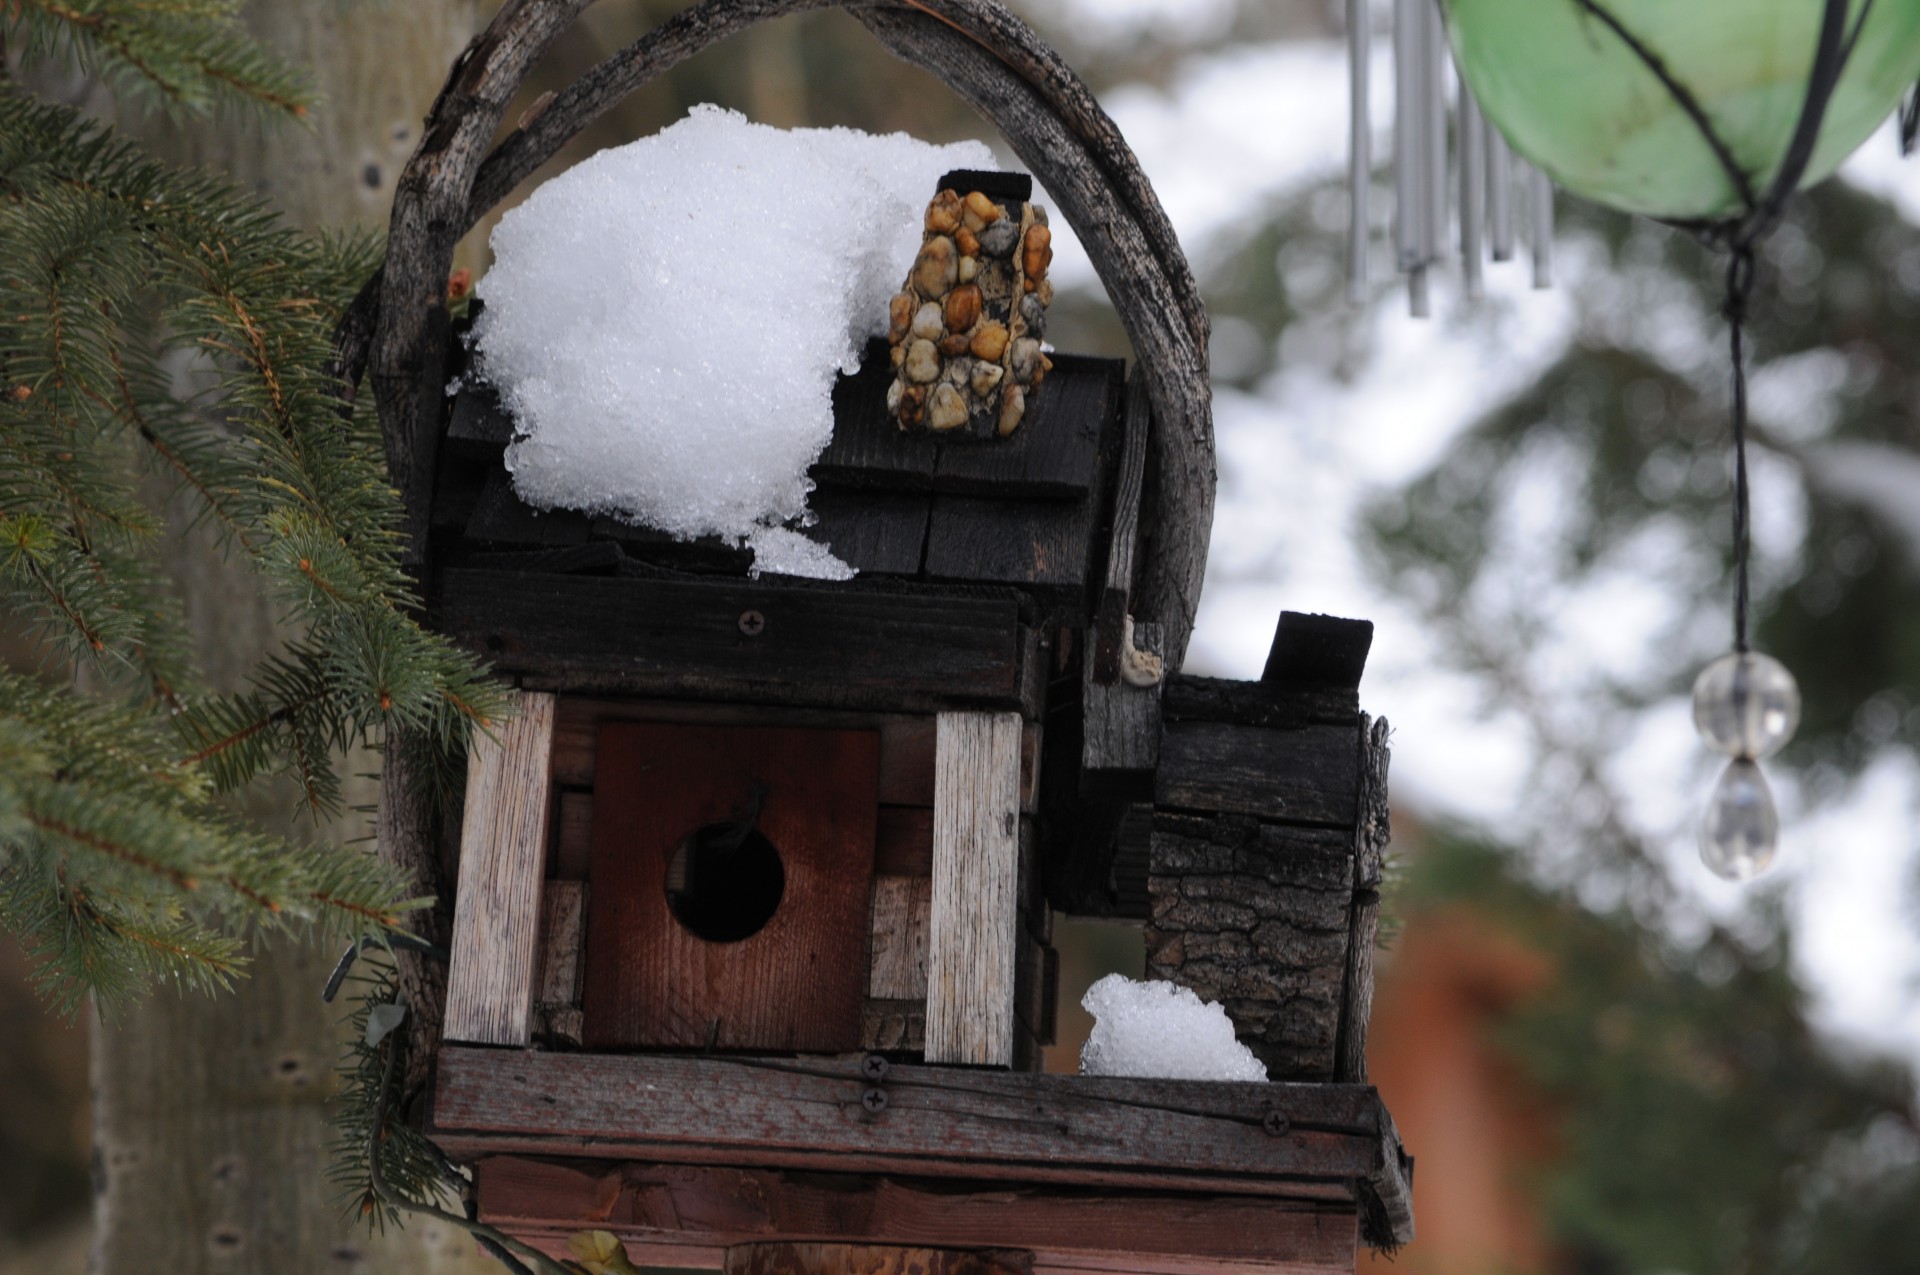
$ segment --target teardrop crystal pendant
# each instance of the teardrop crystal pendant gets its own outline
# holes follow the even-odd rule
[[[1800,698],[1795,680],[1785,667],[1769,656],[1741,651],[1715,660],[1697,678],[1693,691],[1693,710],[1695,725],[1705,741],[1716,750],[1735,758],[1760,759],[1776,753],[1794,734],[1800,715]]]
[[[1715,874],[1732,881],[1747,881],[1767,869],[1776,855],[1779,825],[1771,790],[1759,766],[1749,758],[1737,758],[1730,762],[1715,786],[1701,828],[1700,852],[1703,863]]]

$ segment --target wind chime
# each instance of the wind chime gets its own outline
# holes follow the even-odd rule
[[[1702,860],[1722,878],[1748,880],[1776,857],[1779,819],[1759,761],[1784,747],[1799,722],[1800,696],[1790,672],[1749,645],[1749,512],[1745,327],[1759,247],[1797,188],[1824,179],[1880,125],[1920,74],[1920,3],[1911,0],[1724,0],[1678,5],[1669,0],[1394,0],[1396,246],[1414,316],[1430,313],[1428,270],[1444,258],[1456,175],[1462,276],[1468,296],[1478,295],[1483,244],[1497,261],[1513,255],[1513,190],[1525,190],[1537,287],[1549,284],[1553,185],[1619,209],[1680,226],[1727,255],[1725,298],[1732,380],[1734,600],[1732,652],[1708,665],[1693,686],[1693,717],[1704,742],[1730,759],[1711,795],[1699,838]],[[1347,0],[1353,94],[1349,281],[1355,299],[1366,296],[1371,125],[1367,111],[1370,3]],[[1449,174],[1448,64],[1458,79],[1452,131],[1458,173]],[[1910,147],[1920,114],[1920,88],[1901,113],[1903,146]]]

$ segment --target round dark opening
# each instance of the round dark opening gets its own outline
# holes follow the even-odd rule
[[[758,933],[775,914],[783,897],[786,875],[778,850],[765,836],[751,826],[743,831],[738,823],[714,823],[702,827],[684,837],[669,855],[665,889],[668,905],[676,920],[701,939],[716,943],[738,942]]]

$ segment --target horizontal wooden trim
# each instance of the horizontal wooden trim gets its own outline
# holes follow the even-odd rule
[[[826,588],[746,582],[615,578],[451,569],[440,575],[435,624],[497,667],[568,686],[694,697],[899,709],[945,706],[948,702],[1009,706],[1019,701],[1022,634],[1014,595]]]
[[[1380,1161],[1380,1107],[1373,1089],[1362,1086],[1132,1080],[902,1065],[890,1069],[881,1085],[888,1101],[878,1112],[862,1101],[872,1082],[855,1059],[556,1054],[448,1046],[439,1055],[434,1134],[456,1157],[519,1153],[1018,1180],[1286,1196],[1296,1181],[1348,1182],[1373,1172]]]
[[[987,1183],[976,1184],[647,1163],[584,1164],[494,1156],[478,1162],[475,1175],[480,1219],[521,1236],[562,1236],[581,1229],[608,1229],[620,1236],[639,1265],[718,1265],[718,1254],[733,1244],[780,1241],[1031,1249],[1037,1268],[1134,1271],[1189,1275],[1257,1262],[1263,1272],[1352,1272],[1357,1250],[1354,1204],[1143,1192],[1052,1192]],[[688,1251],[700,1251],[705,1259],[686,1264]]]
[[[1359,815],[1358,725],[1312,725],[1285,731],[1206,721],[1168,721],[1163,727],[1160,761],[1155,787],[1155,805],[1161,809],[1245,814],[1297,824],[1353,828]]]

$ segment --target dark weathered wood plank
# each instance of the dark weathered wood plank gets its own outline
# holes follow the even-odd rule
[[[878,739],[871,731],[609,722],[601,726],[595,782],[591,903],[584,1015],[589,1048],[703,1047],[729,1049],[836,1051],[858,1049],[872,864]],[[784,889],[765,927],[735,941],[706,941],[675,919],[664,886],[676,845],[696,830],[741,819],[749,809],[784,869]]]
[[[1384,718],[1369,724],[1363,714],[1358,765],[1360,776],[1360,812],[1354,838],[1354,880],[1350,922],[1351,936],[1341,1015],[1339,1046],[1334,1075],[1337,1080],[1364,1084],[1367,1075],[1366,1046],[1374,992],[1373,956],[1378,932],[1384,849],[1390,838],[1390,810],[1388,783],[1390,727]]]
[[[1265,682],[1293,682],[1348,687],[1358,687],[1374,633],[1372,621],[1282,611],[1261,679]]]
[[[932,482],[936,490],[1005,498],[1012,496],[1080,500],[1098,481],[1104,428],[1115,411],[1125,364],[1118,360],[1055,353],[1053,369],[1037,392],[1029,392],[1027,414],[1017,431],[1007,439],[942,441]]]
[[[925,562],[925,574],[929,580],[1014,586],[1041,596],[1059,610],[1061,622],[1084,622],[1098,501],[1091,495],[1073,503],[1042,499],[1005,499],[939,494],[933,497]]]
[[[1079,787],[1084,794],[1132,800],[1151,799],[1161,744],[1160,698],[1164,679],[1148,687],[1135,686],[1117,677],[1103,685],[1095,674],[1100,635],[1096,625],[1082,684],[1083,740]],[[1163,648],[1158,624],[1142,623],[1134,627],[1134,646],[1139,650],[1160,656]]]
[[[1357,817],[1358,785],[1354,762],[1357,748],[1357,726],[1312,725],[1292,730],[1271,730],[1204,721],[1165,722],[1154,803],[1161,808],[1242,813],[1294,823],[1352,828]]]
[[[1021,640],[1017,601],[1010,596],[881,592],[733,581],[602,579],[454,569],[444,573],[435,617],[440,628],[490,660],[498,669],[587,685],[669,694],[711,693],[775,702],[908,708],[970,702],[987,704],[1018,702]]]
[[[593,520],[584,514],[569,510],[538,510],[522,501],[513,490],[511,477],[501,467],[490,471],[463,534],[468,542],[518,544],[547,547],[557,547],[583,543],[591,537]]]
[[[868,342],[859,372],[837,379],[833,392],[834,429],[830,441],[809,472],[823,490],[835,487],[871,488],[876,487],[908,491],[928,491],[937,459],[938,443],[929,433],[902,431],[885,409],[885,393],[892,374],[887,343],[882,337]]]
[[[1373,1090],[1360,1086],[1133,1080],[896,1065],[884,1077],[885,1108],[876,1112],[862,1098],[873,1085],[856,1059],[751,1059],[665,1055],[546,1054],[447,1046],[440,1055],[433,1121],[434,1137],[457,1156],[520,1152],[832,1170],[1139,1186],[1285,1196],[1296,1180],[1347,1180],[1372,1173],[1379,1162],[1380,1110]],[[1284,1134],[1266,1132],[1272,1111],[1286,1117]]]
[[[592,806],[592,792],[561,791],[557,800],[557,815],[552,846],[550,850],[548,875],[554,878],[576,881],[586,881],[590,865]]]
[[[925,545],[930,507],[926,494],[832,488],[814,491],[808,502],[816,521],[800,533],[830,549],[837,557],[860,573],[914,577],[919,574]]]
[[[541,914],[541,882],[549,827],[550,765],[554,715],[554,697],[537,693],[516,695],[515,714],[491,735],[476,735],[470,747],[444,1031],[447,1040],[522,1046],[529,1040]]]
[[[1162,716],[1169,721],[1196,720],[1283,729],[1318,723],[1345,724],[1355,721],[1359,708],[1356,688],[1292,683],[1249,682],[1181,674],[1166,677],[1162,700]]]
[[[717,1248],[771,1237],[918,1244],[978,1244],[984,1236],[1001,1246],[1033,1251],[1037,1269],[1060,1265],[1087,1270],[1100,1259],[1125,1261],[1124,1269],[1155,1272],[1217,1269],[1206,1263],[1256,1262],[1262,1272],[1351,1272],[1355,1256],[1353,1205],[1337,1201],[1280,1201],[1167,1193],[1066,1195],[983,1183],[971,1186],[909,1178],[865,1179],[664,1164],[579,1165],[493,1156],[474,1166],[480,1218],[515,1232],[610,1229],[625,1240],[635,1261],[649,1265],[660,1250],[696,1245]]]
[[[502,403],[497,390],[490,384],[471,376],[463,377],[462,387],[454,398],[447,427],[446,442],[448,451],[498,461],[505,448],[512,442],[515,430],[514,420]]]
[[[1152,429],[1151,410],[1147,393],[1137,373],[1127,388],[1124,427],[1115,479],[1104,575],[1094,603],[1090,661],[1093,682],[1109,686],[1119,680],[1125,618],[1131,613],[1149,437]]]

